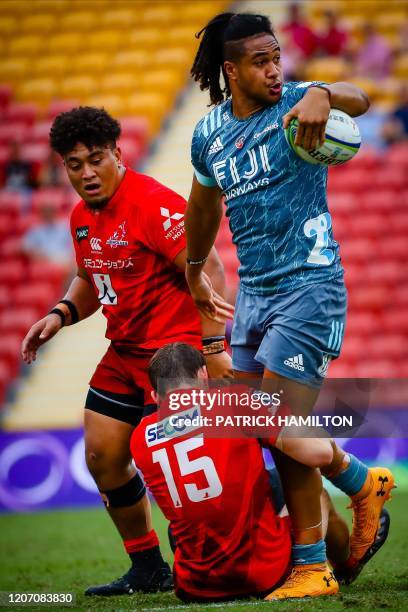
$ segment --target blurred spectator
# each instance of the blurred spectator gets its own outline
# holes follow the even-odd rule
[[[296,49],[304,59],[312,57],[316,52],[318,45],[318,38],[310,27],[302,17],[299,5],[295,4],[290,4],[288,8],[288,21],[282,25],[281,31],[288,36],[288,45]]]
[[[26,160],[22,159],[20,145],[17,141],[10,144],[10,152],[8,161],[4,164],[4,185],[6,189],[17,191],[26,192],[35,186],[34,172],[34,168],[32,163]]]
[[[346,51],[349,37],[347,32],[339,23],[339,18],[337,13],[331,9],[324,12],[325,27],[319,38],[319,46],[320,50],[324,55],[333,56],[338,56],[344,54]]]
[[[66,173],[60,158],[54,151],[50,150],[49,156],[40,167],[38,177],[38,182],[41,187],[52,187],[67,186]]]
[[[357,73],[373,79],[381,79],[389,76],[391,67],[392,53],[390,46],[387,40],[378,33],[372,23],[368,22],[363,25],[363,33],[364,39],[356,54],[356,63]]]
[[[44,202],[40,207],[39,211],[41,219],[40,223],[29,230],[24,237],[22,247],[23,252],[30,258],[34,260],[43,260],[54,264],[61,268],[62,271],[68,275],[72,272],[73,263],[72,244],[68,223],[66,219],[59,219],[57,210],[53,204]]]
[[[395,109],[388,117],[383,126],[381,135],[386,146],[408,139],[408,84],[404,82],[401,86],[399,96],[399,101]]]

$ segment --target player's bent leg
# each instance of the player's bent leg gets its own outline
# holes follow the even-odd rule
[[[161,555],[157,536],[152,527],[150,505],[143,482],[132,463],[130,451],[130,438],[134,428],[133,424],[127,423],[92,410],[85,409],[85,444],[87,465],[96,483],[108,512],[123,540],[125,549],[133,564],[125,575],[109,583],[88,588],[84,594],[104,596],[131,594],[137,591],[150,592],[172,589],[173,585],[170,568]]]

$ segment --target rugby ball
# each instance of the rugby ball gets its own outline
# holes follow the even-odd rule
[[[285,131],[285,136],[289,145],[296,154],[304,160],[312,164],[318,164],[328,166],[334,166],[342,164],[353,158],[359,150],[361,143],[361,136],[357,125],[353,118],[341,110],[335,109],[331,109],[326,126],[324,143],[320,147],[313,150],[307,151],[294,143],[298,125],[298,121],[295,117]]]

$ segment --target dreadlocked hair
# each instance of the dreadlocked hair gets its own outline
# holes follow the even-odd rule
[[[213,105],[219,104],[229,97],[231,93],[228,81],[223,68],[223,62],[228,59],[225,48],[226,44],[231,41],[237,41],[258,34],[266,33],[275,35],[268,17],[260,15],[243,13],[237,14],[227,12],[216,15],[195,37],[199,39],[202,35],[200,43],[191,71],[191,75],[200,85],[201,90],[209,90],[211,103]],[[220,80],[222,72],[226,87],[221,87]]]
[[[68,154],[79,143],[83,143],[89,150],[96,146],[115,146],[120,136],[121,130],[119,122],[110,116],[105,109],[86,106],[81,106],[59,114],[55,119],[50,130],[50,142],[51,148],[62,156]]]

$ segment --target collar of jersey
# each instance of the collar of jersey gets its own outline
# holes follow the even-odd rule
[[[254,113],[247,117],[242,119],[238,118],[233,114],[232,105],[232,100],[230,97],[227,101],[227,111],[232,119],[238,123],[243,123],[248,122],[254,118],[258,116],[267,109],[271,108],[272,106],[266,106]],[[283,85],[282,94],[280,99],[278,103],[273,106],[276,107],[282,99],[287,89],[287,85]]]

